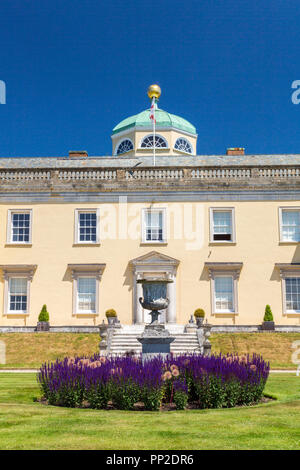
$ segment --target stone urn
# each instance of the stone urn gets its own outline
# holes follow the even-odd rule
[[[201,327],[202,326],[204,321],[204,317],[197,317],[196,320],[197,327]]]
[[[152,319],[150,324],[158,323],[158,318],[161,313],[160,310],[163,310],[167,308],[169,304],[169,300],[167,297],[167,284],[173,282],[172,280],[156,278],[157,279],[150,280],[144,279],[136,281],[142,284],[143,290],[143,297],[139,298],[139,301],[144,309],[151,310],[150,314]]]
[[[152,319],[151,323],[146,325],[143,334],[136,339],[142,344],[142,354],[143,360],[151,359],[152,357],[157,356],[167,357],[170,353],[170,345],[175,339],[166,328],[164,324],[158,321],[161,312],[159,311],[167,308],[169,304],[169,300],[167,297],[167,284],[174,281],[170,280],[157,278],[149,280],[145,279],[137,281],[142,284],[143,290],[143,298],[138,298],[143,308],[150,310],[150,314]]]

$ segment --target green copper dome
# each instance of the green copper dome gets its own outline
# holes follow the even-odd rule
[[[155,111],[156,125],[157,128],[164,127],[174,128],[180,130],[196,135],[196,130],[194,126],[186,120],[178,116],[169,113],[161,109],[157,108]],[[149,116],[150,114],[150,109],[148,109],[136,115],[128,117],[115,126],[112,133],[113,135],[135,127],[146,128],[152,128],[152,123]]]

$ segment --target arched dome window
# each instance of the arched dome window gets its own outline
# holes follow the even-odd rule
[[[182,137],[181,137],[177,139],[174,146],[174,149],[178,150],[183,152],[192,154],[192,147],[189,141],[186,139]]]
[[[153,148],[154,137],[153,135],[149,135],[145,137],[144,137],[141,142],[141,148]],[[155,147],[158,148],[166,148],[168,147],[167,142],[162,136],[156,135],[155,136]]]
[[[128,139],[123,139],[125,140],[121,141],[117,148],[116,153],[116,155],[120,155],[125,153],[134,149],[132,141]]]

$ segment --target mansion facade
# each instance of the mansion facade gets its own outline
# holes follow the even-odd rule
[[[99,325],[103,320],[107,309],[114,308],[122,325],[149,322],[149,312],[143,309],[139,301],[143,294],[140,279],[160,277],[172,280],[167,284],[169,304],[161,319],[171,324],[186,324],[196,308],[204,308],[207,320],[214,325],[259,325],[262,321],[266,304],[270,304],[276,325],[299,325],[300,318],[300,155],[246,155],[243,148],[228,149],[225,155],[196,155],[197,133],[188,121],[156,108],[156,134],[152,129],[148,110],[124,120],[114,128],[112,136],[112,157],[91,157],[85,152],[70,152],[68,156],[59,158],[0,158],[0,263],[1,276],[0,293],[0,326],[34,326],[43,304],[47,305],[51,325]],[[154,141],[156,155],[154,166],[153,151]]]

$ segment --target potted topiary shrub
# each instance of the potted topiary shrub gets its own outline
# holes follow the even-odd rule
[[[114,324],[116,322],[117,318],[117,314],[115,310],[113,309],[108,309],[105,313],[106,316],[109,324]]]
[[[38,318],[37,329],[37,331],[49,331],[50,327],[49,318],[49,314],[47,310],[47,306],[45,305],[44,304]]]
[[[273,316],[270,305],[266,305],[265,309],[264,320],[263,318],[262,329],[265,330],[274,330],[275,328],[275,324],[273,320]]]
[[[205,311],[203,309],[199,308],[195,310],[194,314],[197,325],[197,326],[201,326],[203,323],[205,315]]]

